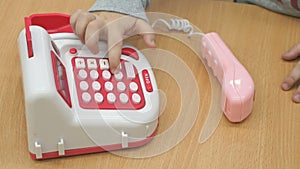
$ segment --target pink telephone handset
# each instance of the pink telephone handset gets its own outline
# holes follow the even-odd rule
[[[202,40],[201,44],[202,56],[207,60],[208,66],[212,68],[214,76],[216,76],[222,87],[222,92],[221,103],[222,109],[226,117],[232,122],[240,122],[249,116],[252,110],[255,94],[254,84],[253,80],[250,75],[225,44],[217,33],[212,32],[205,34]]]

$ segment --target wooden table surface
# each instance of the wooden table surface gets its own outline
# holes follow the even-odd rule
[[[126,158],[109,152],[40,161],[32,160],[29,155],[27,143],[26,123],[24,107],[22,80],[19,56],[17,45],[17,39],[20,32],[24,27],[23,17],[35,13],[59,12],[64,13],[71,13],[79,8],[87,10],[94,0],[52,1],[22,0],[7,1],[3,0],[0,3],[1,9],[0,20],[2,24],[0,28],[1,34],[0,39],[1,60],[0,65],[1,70],[0,75],[1,79],[0,84],[0,117],[1,121],[0,126],[1,135],[0,144],[0,168],[44,168],[146,168],[199,168],[208,169],[212,168],[221,169],[295,169],[300,167],[300,105],[292,102],[291,98],[293,91],[285,92],[281,90],[280,85],[283,79],[295,65],[297,61],[285,62],[280,57],[283,52],[300,40],[300,19],[277,14],[256,6],[217,1],[199,0],[182,1],[178,0],[154,0],[147,10],[154,12],[163,12],[189,19],[191,23],[200,28],[204,32],[218,32],[240,61],[247,69],[254,79],[256,92],[255,104],[251,116],[241,123],[235,124],[231,123],[223,116],[216,131],[208,141],[203,144],[198,144],[198,137],[210,107],[211,89],[208,74],[203,64],[189,48],[176,40],[164,36],[158,35],[156,40],[158,48],[170,51],[184,60],[194,75],[199,89],[200,99],[200,107],[196,121],[184,139],[171,149],[161,154],[147,158]],[[174,124],[178,115],[180,99],[179,87],[170,75],[160,70],[155,70],[156,77],[159,88],[164,91],[167,101],[163,114],[160,119],[159,133],[163,133]],[[143,49],[140,38],[132,38],[127,41]],[[190,100],[191,105],[198,104]],[[150,144],[145,146],[149,146],[155,142],[155,138]]]

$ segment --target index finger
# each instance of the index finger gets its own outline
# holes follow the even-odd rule
[[[123,33],[115,27],[116,28],[111,27],[108,31],[108,52],[108,56],[110,64],[110,71],[113,73],[117,73],[119,68],[121,53],[122,48],[123,44]]]

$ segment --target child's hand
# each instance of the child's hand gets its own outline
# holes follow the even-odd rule
[[[118,70],[118,66],[120,62],[121,51],[123,43],[123,38],[127,36],[127,37],[132,36],[137,34],[142,35],[143,39],[145,43],[148,47],[155,47],[155,38],[154,31],[148,23],[141,19],[117,13],[109,12],[96,12],[92,13],[80,10],[78,10],[71,16],[70,23],[74,32],[87,47],[95,54],[99,52],[98,44],[99,40],[106,40],[108,45],[108,55],[110,63],[110,69],[113,74]]]
[[[296,83],[296,82],[300,80],[300,60],[290,73],[284,80],[281,86],[283,90],[288,90],[292,88]],[[287,60],[291,60],[295,59],[300,56],[300,43],[298,43],[288,51],[283,54],[282,57],[283,59]],[[293,101],[297,103],[300,103],[300,86],[298,86],[292,98]]]

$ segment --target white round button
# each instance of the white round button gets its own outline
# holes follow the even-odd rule
[[[115,103],[116,102],[116,98],[115,94],[111,93],[108,93],[107,95],[107,99],[109,103]]]
[[[138,86],[137,83],[133,82],[132,81],[129,85],[130,91],[132,92],[136,92],[138,90]]]
[[[105,90],[108,92],[113,90],[114,87],[112,83],[110,82],[105,82],[104,87],[105,85]]]
[[[102,94],[100,93],[96,93],[94,96],[95,101],[98,103],[102,103],[104,99]]]
[[[85,103],[89,103],[91,101],[91,97],[89,93],[88,92],[84,92],[83,94],[82,92],[82,99]]]
[[[126,86],[124,82],[118,82],[117,84],[117,88],[119,92],[124,92],[126,90]]]
[[[121,72],[116,73],[118,74],[114,74],[115,79],[119,81],[123,79],[123,73]]]
[[[79,79],[83,80],[87,78],[87,72],[85,70],[81,69],[81,71],[80,69],[78,73]]]
[[[98,81],[94,81],[92,84],[92,87],[94,91],[100,91],[101,87],[101,85]]]
[[[83,91],[87,91],[89,87],[88,83],[85,81],[81,81],[79,85],[81,90]]]
[[[126,104],[128,101],[129,100],[127,94],[123,93],[122,92],[119,96],[119,101],[120,99],[121,103]]]
[[[99,74],[96,70],[92,70],[91,69],[90,74],[91,79],[96,80],[99,78]]]
[[[104,70],[102,73],[102,76],[104,80],[109,80],[111,78],[111,74],[108,70]]]
[[[132,95],[132,100],[135,104],[139,104],[141,101],[141,96],[139,94],[135,93]]]

